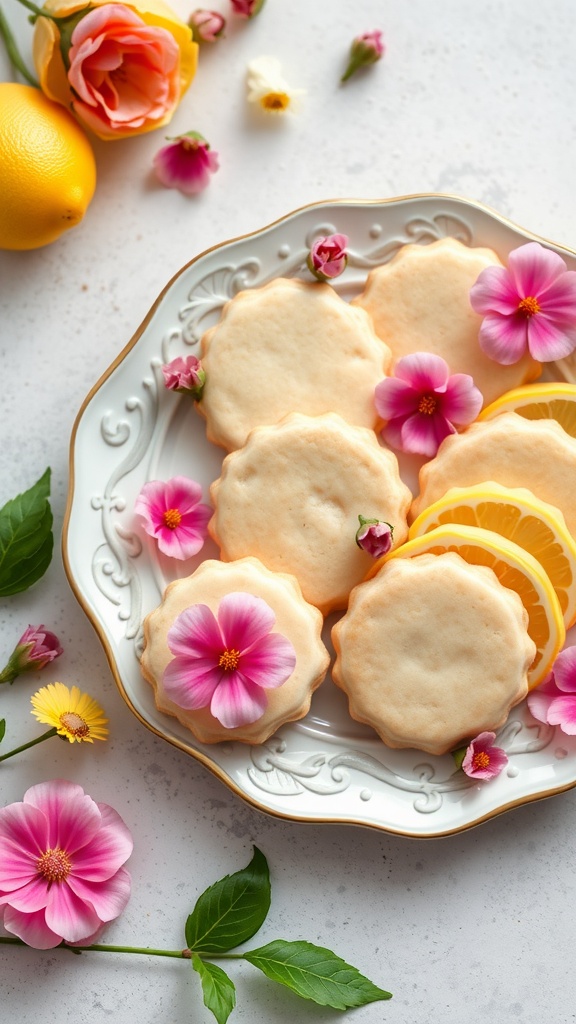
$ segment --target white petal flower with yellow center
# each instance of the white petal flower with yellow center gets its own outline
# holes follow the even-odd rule
[[[294,89],[290,87],[282,75],[281,64],[277,58],[269,56],[262,56],[253,60],[248,64],[247,75],[248,101],[257,105],[266,112],[277,113],[282,113],[288,110],[294,110],[297,105],[297,98],[306,92],[302,89]]]

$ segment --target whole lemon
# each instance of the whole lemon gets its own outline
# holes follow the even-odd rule
[[[51,101],[36,87],[14,83],[0,83],[0,249],[25,250],[44,246],[81,221],[92,198],[96,183],[96,166],[92,148],[84,132],[64,107]]]

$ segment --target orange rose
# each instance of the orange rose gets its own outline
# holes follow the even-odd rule
[[[168,123],[181,98],[190,85],[196,69],[198,46],[193,42],[191,30],[160,0],[139,0],[135,3],[111,3],[106,0],[94,0],[88,5],[67,0],[47,0],[43,9],[57,19],[70,19],[65,23],[40,17],[36,23],[33,45],[34,59],[43,91],[52,99],[71,109],[82,122],[102,139],[116,139],[144,133]]]

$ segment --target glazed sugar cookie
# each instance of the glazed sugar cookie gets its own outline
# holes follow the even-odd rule
[[[301,412],[312,416],[334,411],[351,423],[374,428],[378,422],[373,399],[375,385],[383,378],[390,363],[390,350],[375,334],[369,316],[359,308],[353,308],[328,285],[279,278],[262,287],[241,292],[225,306],[219,323],[202,337],[202,361],[206,374],[206,384],[198,411],[206,418],[208,439],[230,451],[242,446],[251,430],[258,425],[275,423],[291,412]]]
[[[395,362],[405,355],[419,351],[431,352],[443,356],[453,373],[471,374],[487,405],[506,391],[537,377],[541,367],[528,354],[512,366],[501,366],[483,353],[477,340],[482,318],[472,310],[469,299],[470,290],[482,270],[489,266],[502,265],[496,254],[488,248],[469,248],[451,237],[426,245],[405,245],[389,263],[370,271],[364,290],[353,302],[366,310],[372,317],[376,332],[390,348]]]
[[[564,516],[569,531],[576,539],[576,440],[568,435],[557,422],[550,420],[528,420],[514,413],[504,413],[494,419],[473,424],[459,435],[451,435],[442,442],[436,457],[422,467],[420,474],[420,494],[413,504],[410,516],[414,518],[453,487],[466,487],[490,481],[509,488],[525,487],[538,498],[559,509]]]
[[[504,723],[511,708],[527,694],[527,673],[536,649],[526,632],[527,615],[517,594],[503,587],[490,569],[466,564],[456,553],[390,560],[372,579],[359,585],[351,594],[348,611],[331,631],[337,656],[333,672],[334,681],[348,695],[351,718],[372,726],[389,747],[414,747],[440,756],[484,731],[493,731]]]
[[[400,478],[395,454],[380,446],[373,431],[351,426],[334,414],[313,418],[294,413],[277,425],[255,428],[244,447],[224,459],[221,478],[212,485],[211,492],[215,513],[209,524],[210,533],[221,548],[221,557],[227,561],[252,554],[274,571],[291,573],[298,578],[305,598],[324,613],[345,607],[350,590],[364,578],[373,560],[354,543],[360,515],[389,522],[394,528],[394,545],[402,543],[407,534],[406,514],[412,496]]]
[[[229,739],[252,744],[262,743],[283,724],[302,718],[308,712],[312,693],[323,680],[329,665],[329,655],[321,640],[322,617],[317,609],[305,602],[296,580],[288,575],[274,574],[252,557],[232,563],[224,563],[214,560],[204,561],[192,576],[175,581],[168,586],[161,605],[146,618],[144,624],[145,646],[141,661],[142,674],[153,687],[157,707],[162,712],[175,717],[202,743],[214,743]],[[205,605],[217,616],[222,600],[232,594],[250,595],[264,600],[276,618],[271,635],[278,633],[292,643],[295,654],[295,666],[289,678],[279,687],[265,690],[266,708],[260,718],[247,725],[227,728],[212,714],[208,706],[195,710],[187,710],[168,696],[165,672],[175,656],[169,645],[169,632],[185,610],[198,605]],[[239,652],[235,649],[221,652],[220,663],[230,670]]]

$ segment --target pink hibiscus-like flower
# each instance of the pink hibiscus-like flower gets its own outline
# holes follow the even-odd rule
[[[203,9],[198,9],[193,12],[188,21],[189,26],[192,30],[194,40],[198,43],[212,43],[222,36],[226,24],[225,19],[219,12]]]
[[[341,78],[341,82],[345,82],[361,67],[370,65],[381,59],[385,52],[385,47],[382,38],[382,33],[379,29],[370,32],[364,33],[355,38],[351,46],[348,65],[344,73]]]
[[[560,652],[554,663],[552,671],[540,686],[531,691],[527,697],[527,705],[533,717],[542,722],[552,725],[559,725],[562,731],[569,735],[576,735],[576,647],[572,646]]]
[[[462,769],[469,777],[484,780],[489,780],[499,775],[508,762],[508,758],[504,750],[494,745],[495,733],[491,732],[482,732],[470,742],[467,748],[461,765]]]
[[[180,614],[168,633],[168,645],[175,656],[164,672],[164,687],[169,698],[186,711],[209,707],[211,714],[226,728],[234,728],[257,721],[265,711],[267,704],[266,689],[279,687],[290,677],[297,662],[293,644],[283,635],[271,631],[276,621],[274,613],[264,600],[247,593],[231,593],[221,599],[216,617],[205,604],[193,605]]]
[[[63,780],[55,780],[30,787],[21,801],[0,809],[0,911],[5,929],[32,947],[40,949],[53,948],[62,942],[90,944],[100,932],[105,923],[112,921],[124,910],[130,895],[130,875],[122,866],[131,854],[133,845],[129,830],[117,812],[107,804],[96,802],[77,785]]]
[[[36,627],[29,625],[19,640],[5,667],[0,673],[0,683],[8,682],[12,683],[17,676],[28,671],[39,671],[62,654],[63,650],[56,635],[41,625]]]
[[[381,434],[390,445],[403,451],[433,457],[444,438],[472,422],[481,410],[483,399],[471,376],[460,373],[450,375],[449,368],[444,359],[434,354],[421,352],[405,356],[398,361],[394,370],[395,376],[386,378],[377,385],[375,391],[375,404],[378,414],[387,422]]]
[[[360,515],[358,517],[360,525],[356,533],[356,544],[374,558],[378,558],[388,553],[392,547],[393,539],[393,526],[387,522],[376,519],[367,519]]]
[[[162,148],[156,153],[153,162],[158,179],[165,187],[175,188],[188,195],[196,194],[206,188],[212,176],[219,168],[218,154],[212,150],[204,137],[197,132],[191,131],[170,140],[169,145]]]
[[[307,259],[307,265],[311,273],[319,280],[323,282],[333,279],[342,274],[348,263],[347,247],[349,239],[345,234],[334,234],[329,236],[320,237],[313,244]]]
[[[265,0],[230,0],[233,11],[237,16],[248,19],[252,18],[258,14],[264,5]]]
[[[183,560],[191,557],[200,551],[206,538],[207,526],[213,510],[207,505],[201,503],[202,493],[201,486],[189,478],[178,476],[166,481],[149,481],[143,487],[135,502],[134,511],[142,518],[145,531],[157,540],[159,549],[168,556]]]
[[[200,360],[194,354],[186,357],[177,357],[169,363],[162,366],[162,371],[166,388],[175,392],[190,394],[194,399],[199,400],[206,380],[206,375]]]
[[[543,362],[564,358],[576,348],[576,272],[567,270],[566,264],[560,256],[536,242],[530,242],[509,253],[507,268],[495,266],[484,269],[471,289],[470,300],[473,309],[484,317],[480,328],[479,341],[481,348],[490,358],[503,365],[515,364],[528,350],[534,359]]]

